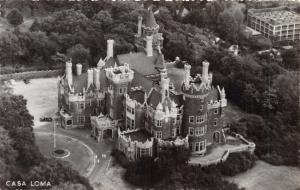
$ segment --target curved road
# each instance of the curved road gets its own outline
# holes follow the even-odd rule
[[[57,129],[56,127],[56,134],[68,137],[75,139],[80,142],[85,146],[95,155],[94,160],[94,164],[93,168],[89,172],[87,176],[91,183],[91,184],[103,186],[102,182],[103,180],[107,181],[107,177],[105,174],[107,168],[110,162],[111,157],[110,155],[113,145],[113,141],[107,141],[99,143],[97,143],[94,139],[90,137],[90,131],[86,129],[78,129],[66,130],[58,127]],[[34,132],[37,133],[42,133],[53,134],[53,125],[54,124],[50,123],[48,124],[34,127]],[[106,154],[106,158],[102,158],[102,154]],[[105,189],[107,188],[102,188]]]

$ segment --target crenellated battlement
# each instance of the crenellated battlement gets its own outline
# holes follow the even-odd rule
[[[188,138],[189,136],[187,135],[186,137],[182,138],[181,139],[178,135],[177,138],[174,140],[166,140],[158,139],[158,145],[162,147],[171,146],[183,146],[188,147],[188,142],[189,138]]]
[[[125,65],[119,66],[112,67],[105,69],[106,75],[106,77],[114,83],[118,84],[119,83],[129,82],[133,80],[134,75],[134,71],[130,69],[128,64],[127,63],[123,64]]]
[[[121,131],[119,128],[118,130],[118,134],[119,140],[121,140],[129,145],[129,147],[133,148],[136,147],[144,149],[152,148],[154,140],[154,139],[152,136],[151,138],[146,140],[146,142],[140,142],[136,140],[131,140],[131,138],[129,135],[127,138],[126,134],[137,132],[139,131],[139,129],[131,130]]]

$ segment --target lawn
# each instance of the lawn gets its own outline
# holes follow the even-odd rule
[[[227,178],[227,180],[231,181],[239,185],[239,187],[243,187],[247,190],[295,190],[300,187],[300,169],[296,167],[280,166],[274,166],[269,164],[262,161],[257,161],[255,166],[251,169],[246,172],[233,177]]]
[[[58,108],[57,97],[58,94],[57,89],[57,78],[41,78],[37,79],[31,79],[29,84],[26,84],[22,81],[18,81],[13,85],[13,89],[15,94],[23,95],[24,97],[27,101],[27,107],[30,113],[30,114],[34,116],[34,127],[40,126],[41,125],[46,124],[45,122],[41,122],[38,120],[42,117],[47,117],[51,116],[56,112]]]

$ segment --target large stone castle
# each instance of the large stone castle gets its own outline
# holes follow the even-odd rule
[[[90,68],[83,74],[81,64],[76,64],[76,72],[72,73],[72,64],[70,60],[66,64],[65,75],[60,78],[58,85],[58,103],[60,112],[61,124],[64,128],[90,127],[92,137],[99,141],[105,138],[117,138],[117,147],[126,154],[128,158],[134,160],[143,156],[154,156],[158,147],[171,145],[188,147],[194,154],[205,154],[212,145],[223,144],[226,140],[223,128],[224,109],[227,104],[224,88],[212,85],[213,76],[209,71],[209,63],[204,60],[202,73],[192,77],[190,73],[192,67],[186,63],[183,69],[178,69],[171,63],[165,61],[161,49],[163,39],[151,9],[145,18],[144,25],[142,16],[138,18],[138,31],[135,37],[136,52],[114,56],[113,49],[113,40],[107,40],[107,55],[105,59],[100,59],[96,68]]]

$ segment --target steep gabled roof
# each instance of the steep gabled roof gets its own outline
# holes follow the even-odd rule
[[[157,22],[156,24],[156,20],[155,18],[152,10],[150,10],[152,9],[148,10],[145,20],[145,26],[150,28],[154,28],[158,26]]]
[[[143,104],[145,100],[145,92],[142,90],[133,90],[129,92],[129,97],[134,100],[135,100],[141,104]]]
[[[152,88],[149,95],[148,94],[147,104],[153,108],[156,109],[157,106],[161,100],[161,93],[159,91],[158,92],[156,88]]]
[[[138,87],[142,86],[142,89],[146,92],[148,93],[152,87],[153,86],[153,82],[149,79],[145,77],[141,74],[137,72],[134,69],[134,77],[131,83],[131,87]]]

